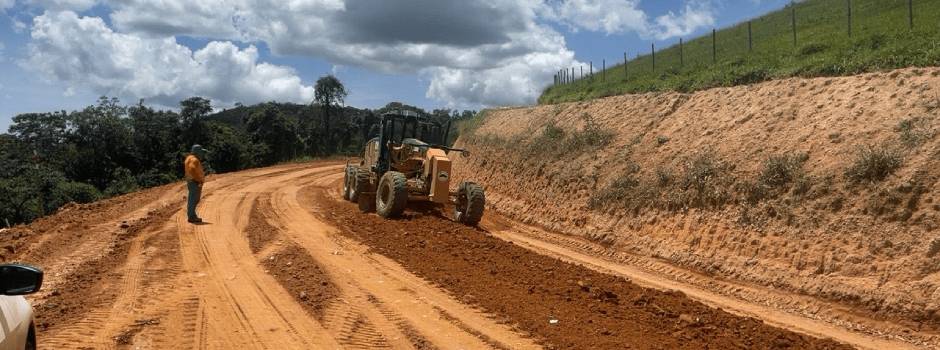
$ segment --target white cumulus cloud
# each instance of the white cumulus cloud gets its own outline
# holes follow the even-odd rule
[[[688,0],[678,14],[672,11],[652,19],[646,12],[641,9],[639,0],[568,0],[551,5],[547,12],[547,17],[555,21],[566,24],[574,30],[582,29],[610,34],[630,32],[635,32],[644,38],[662,40],[690,34],[696,30],[715,25],[715,18],[711,2],[702,0]]]
[[[260,62],[257,48],[232,43],[263,43],[274,54],[326,59],[333,66],[359,67],[384,73],[416,74],[429,82],[426,96],[450,105],[513,105],[533,103],[558,69],[580,65],[558,31],[550,24],[561,23],[571,29],[609,33],[634,32],[645,38],[662,39],[685,35],[715,23],[710,0],[686,0],[678,11],[651,18],[637,0],[201,0],[19,0],[50,11],[35,18],[26,63],[49,80],[61,81],[69,87],[88,87],[96,92],[171,102],[193,95],[207,96],[220,101],[247,103],[268,100],[307,101],[312,98],[312,88],[304,85],[291,68]],[[176,42],[177,35],[214,40],[205,47],[191,49]],[[107,10],[111,25],[96,17],[80,17],[74,14],[98,5]],[[1,5],[14,0],[0,0]]]
[[[273,100],[306,103],[313,99],[313,88],[304,84],[291,68],[258,62],[258,50],[253,46],[241,49],[230,42],[214,41],[194,52],[171,37],[161,38],[150,38],[115,32],[98,17],[81,17],[70,11],[46,13],[35,18],[31,33],[32,40],[28,47],[28,56],[22,63],[24,67],[39,72],[44,78],[65,83],[71,88],[77,86],[89,88],[98,93],[131,98],[146,98],[165,105],[174,105],[180,100],[193,96],[206,96],[221,104],[231,104],[235,102],[252,103]]]
[[[180,35],[266,43],[274,54],[325,58],[335,65],[361,67],[386,73],[419,74],[430,81],[427,96],[449,104],[478,105],[522,104],[534,102],[559,67],[574,65],[574,54],[565,47],[563,36],[537,20],[546,5],[540,0],[485,0],[477,1],[449,0],[289,0],[209,0],[201,2],[178,0],[126,0],[113,3],[112,19],[116,28],[122,32],[144,37],[163,37]],[[543,62],[553,62],[554,67],[545,67]]]

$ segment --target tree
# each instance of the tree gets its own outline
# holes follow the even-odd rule
[[[13,119],[13,123],[9,129],[12,134],[34,152],[34,156],[46,162],[59,165],[62,160],[61,155],[67,133],[68,115],[65,111],[48,113],[30,113],[17,115]]]
[[[125,118],[127,109],[118,105],[119,101],[115,98],[110,99],[101,97],[97,106],[90,106],[79,112],[70,113],[69,119],[72,127],[68,137],[67,157],[64,169],[70,179],[93,184],[99,189],[105,189],[113,180],[112,176],[119,167],[129,168],[135,163],[133,135],[129,120]]]
[[[210,137],[207,146],[211,151],[210,161],[209,162],[214,170],[221,173],[241,170],[252,166],[252,155],[249,149],[248,138],[244,133],[224,124],[216,122],[207,123]]]
[[[207,115],[212,112],[211,102],[205,98],[199,97],[192,97],[181,102],[180,101],[181,109],[180,115],[182,124],[182,141],[185,150],[195,144],[204,143],[208,136],[206,127],[203,118]]]
[[[296,124],[291,120],[287,119],[273,103],[269,103],[259,110],[251,114],[245,122],[246,131],[258,152],[255,163],[259,165],[271,165],[280,161],[289,160],[296,157],[296,151],[300,144],[296,131]]]
[[[138,173],[147,173],[149,177],[158,177],[162,174],[171,174],[175,172],[179,161],[182,140],[180,139],[181,123],[179,114],[169,111],[158,111],[143,105],[142,99],[136,106],[130,107],[128,111],[133,132],[133,140],[135,147],[135,158],[137,163],[133,169]],[[164,181],[148,180],[148,184],[156,185]]]
[[[328,75],[318,79],[315,85],[315,103],[319,105],[324,110],[324,120],[323,138],[326,142],[327,152],[331,152],[336,149],[332,139],[332,132],[330,123],[331,117],[335,106],[342,105],[348,93],[343,84],[333,75]]]

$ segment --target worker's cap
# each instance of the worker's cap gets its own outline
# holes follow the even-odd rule
[[[199,155],[204,155],[209,153],[209,151],[200,145],[198,144],[194,144],[191,149],[191,153]]]

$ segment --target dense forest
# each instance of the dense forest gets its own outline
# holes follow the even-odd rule
[[[248,106],[240,105],[213,113],[210,101],[199,96],[181,101],[179,111],[159,110],[146,106],[143,100],[133,105],[124,105],[116,98],[101,97],[96,103],[81,110],[22,114],[15,116],[7,133],[0,135],[0,227],[24,223],[54,212],[69,202],[85,203],[179,180],[182,176],[182,162],[192,144],[201,144],[211,151],[207,165],[207,172],[221,173],[303,159],[358,154],[365,140],[371,137],[382,114],[393,109],[412,110],[445,123],[450,119],[464,119],[474,116],[474,111],[435,110],[429,113],[419,108],[395,102],[377,110],[361,109],[342,105],[347,91],[335,77],[327,76],[317,82],[315,100],[307,105],[271,102]],[[457,138],[454,131],[450,141]]]

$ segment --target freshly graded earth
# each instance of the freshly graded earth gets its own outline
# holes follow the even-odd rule
[[[470,179],[486,187],[488,209],[530,226],[533,249],[548,242],[587,256],[601,256],[608,262],[659,275],[718,297],[781,311],[787,315],[777,321],[808,329],[819,328],[782,320],[791,317],[817,320],[837,328],[929,347],[940,347],[940,153],[940,68],[908,69],[837,78],[791,79],[691,93],[658,93],[618,96],[583,102],[490,110],[483,117],[468,124],[456,145],[470,150],[473,156],[455,159],[455,180]]]
[[[659,349],[748,348],[779,349],[835,349],[848,347],[829,340],[820,340],[765,325],[759,320],[738,317],[691,300],[680,292],[664,292],[640,287],[623,278],[604,274],[531,251],[494,237],[484,230],[467,227],[450,221],[438,210],[431,208],[407,213],[402,219],[389,221],[375,215],[362,215],[353,203],[338,203],[320,191],[318,199],[322,203],[328,203],[326,221],[335,224],[345,234],[368,245],[375,252],[392,258],[411,271],[446,290],[461,301],[478,306],[540,340],[547,349],[624,349],[628,348]]]
[[[185,221],[183,187],[178,183],[90,205],[73,206],[36,223],[4,232],[4,243],[14,247],[5,260],[30,262],[44,268],[48,276],[42,292],[30,297],[36,311],[42,348],[62,349],[109,348],[147,349],[182,348],[269,348],[292,349],[321,348],[472,349],[603,348],[848,348],[839,342],[767,325],[759,319],[738,316],[694,301],[682,293],[639,287],[630,280],[548,256],[501,239],[485,228],[471,228],[453,222],[436,208],[419,206],[406,212],[405,219],[391,221],[359,212],[353,204],[338,199],[342,164],[322,162],[281,166],[210,177],[199,213],[207,223],[193,226]]]

